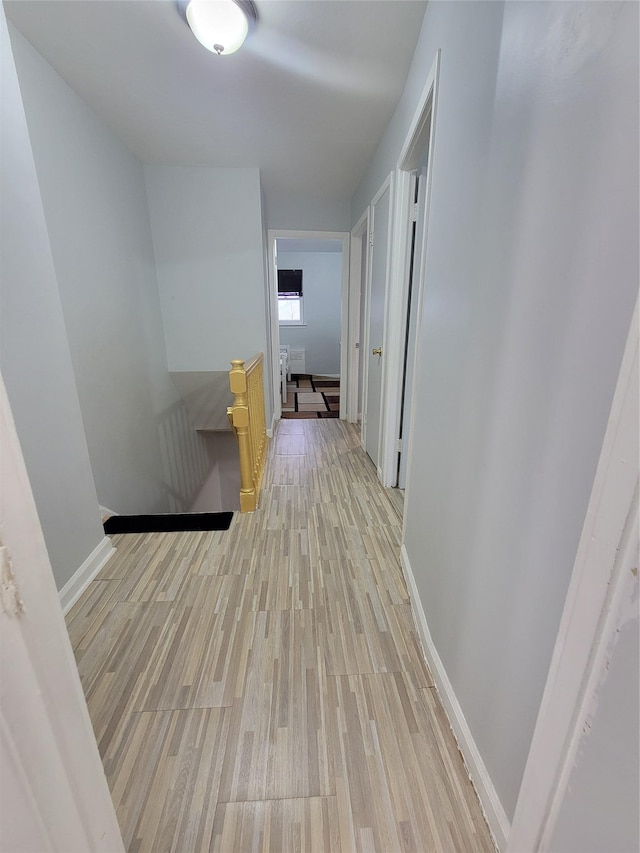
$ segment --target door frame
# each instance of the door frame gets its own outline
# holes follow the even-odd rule
[[[366,251],[364,269],[362,269],[362,256],[363,240],[368,246],[370,231],[370,207],[368,206],[351,231],[350,249],[349,296],[349,339],[348,348],[349,370],[349,386],[347,400],[347,420],[352,423],[357,423],[359,414],[358,403],[360,387],[359,379],[362,349],[362,332],[360,320],[361,314],[361,300],[366,297],[366,285],[368,276],[369,262],[369,250]],[[364,401],[364,386],[362,390]]]
[[[349,282],[350,257],[349,252],[350,232],[280,229],[268,229],[267,235],[268,279],[268,296],[270,312],[270,322],[268,332],[268,343],[274,393],[274,423],[282,417],[282,405],[280,393],[275,393],[280,387],[280,365],[279,361],[280,341],[278,317],[276,263],[275,243],[277,239],[295,239],[342,240],[341,325],[340,354],[340,384],[341,388],[339,418],[345,419],[348,406],[347,396],[350,385],[349,375]],[[346,393],[341,392],[343,388],[347,389]]]
[[[507,850],[513,853],[548,850],[589,717],[597,701],[598,691],[607,656],[616,633],[621,598],[628,575],[629,546],[638,535],[638,382],[639,378],[638,355],[639,336],[638,309],[636,305],[614,396],[558,633],[513,819]]]
[[[419,318],[422,314],[432,181],[441,55],[438,48],[398,158],[395,174],[394,224],[391,250],[390,295],[387,314],[388,326],[388,352],[386,382],[389,390],[386,396],[385,416],[382,429],[385,436],[385,452],[382,462],[382,482],[385,487],[397,486],[397,451],[402,408],[402,383],[404,368],[404,340],[411,260],[411,236],[414,174],[423,150],[429,145],[422,252],[416,282],[418,289],[417,309]],[[410,459],[414,429],[415,391],[417,369],[417,355],[420,349],[421,325],[418,321],[414,353],[410,355],[414,360],[413,380],[411,392],[414,403],[403,441],[403,450],[409,457],[405,506],[410,492]]]
[[[0,612],[2,640],[0,647],[3,689],[0,711],[0,749],[3,765],[3,783],[0,793],[0,810],[3,815],[0,843],[2,849],[72,850],[90,850],[100,853],[114,853],[125,850],[65,623],[31,488],[4,383],[0,375],[0,414],[2,489],[0,496],[0,541],[2,597]]]
[[[361,447],[365,448],[368,395],[368,353],[370,345],[369,334],[372,278],[372,256],[375,238],[375,207],[387,191],[389,192],[389,220],[387,236],[387,256],[384,287],[384,315],[382,348],[383,354],[380,399],[380,413],[378,458],[375,462],[379,479],[384,481],[384,464],[387,439],[384,427],[385,421],[386,391],[388,371],[386,354],[390,351],[389,337],[390,283],[391,279],[394,224],[394,173],[390,172],[384,180],[368,206],[369,242],[367,257],[367,272],[365,298],[365,311],[364,350],[366,354],[363,364],[363,387],[361,437]]]

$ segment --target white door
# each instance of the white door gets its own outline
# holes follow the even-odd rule
[[[391,212],[391,185],[388,179],[372,203],[371,228],[372,239],[368,298],[365,406],[363,416],[364,447],[378,469],[379,468],[381,453],[381,432],[382,384],[384,357],[383,347],[385,320],[385,300],[389,267],[389,255]]]
[[[116,853],[123,850],[120,832],[104,774],[56,590],[39,521],[5,391],[0,378],[0,468],[3,482],[0,492],[0,603],[2,688],[0,706],[0,761],[2,781],[0,788],[0,850],[16,853],[39,851],[91,851],[97,853]]]
[[[416,170],[416,193],[417,213],[414,225],[414,235],[412,252],[411,277],[408,296],[407,311],[403,384],[400,432],[399,437],[402,441],[398,469],[398,488],[405,489],[407,477],[408,440],[416,359],[417,333],[425,273],[427,194],[429,147],[427,145]]]

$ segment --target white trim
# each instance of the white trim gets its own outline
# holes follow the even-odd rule
[[[115,552],[111,539],[105,536],[58,593],[61,606],[65,616],[91,582]]]
[[[344,420],[347,416],[347,396],[350,385],[349,363],[350,341],[349,306],[350,272],[350,234],[346,233],[343,238],[342,261],[341,314],[340,374],[341,387],[345,389],[339,394],[339,418]]]
[[[276,239],[295,239],[342,240],[341,330],[341,352],[340,357],[341,385],[349,386],[348,339],[349,251],[350,232],[279,229],[268,229],[267,235],[268,275],[269,302],[271,309],[270,335],[272,368],[274,388],[280,388],[280,364],[279,359],[280,337],[277,306],[276,253]],[[282,402],[279,394],[274,394],[274,420],[280,419],[282,414]],[[346,404],[341,393],[339,418],[345,418]]]
[[[280,393],[275,390],[280,388],[280,344],[277,297],[276,256],[276,232],[269,229],[267,233],[268,301],[270,312],[270,324],[269,345],[272,375],[271,384],[274,390],[273,395],[273,416],[276,420],[280,418],[282,413],[282,402]]]
[[[351,232],[350,251],[349,296],[349,332],[348,339],[349,381],[346,387],[347,405],[346,417],[349,422],[355,423],[362,419],[358,416],[359,377],[362,348],[362,331],[360,323],[361,299],[366,293],[366,283],[368,272],[369,251],[365,256],[365,269],[362,271],[362,247],[363,239],[368,241],[369,229],[369,207],[367,207]],[[362,293],[362,282],[364,278],[365,284],[365,294]]]
[[[615,610],[621,575],[617,561],[634,502],[638,481],[638,310],[636,306],[618,380],[558,634],[517,802],[508,850],[518,853],[523,850],[547,850],[566,790],[576,751],[582,735],[585,711],[594,697],[597,686],[598,661],[611,638],[610,614]]]
[[[398,160],[398,168],[405,171],[411,171],[416,169],[423,150],[431,140],[433,133],[431,129],[426,133],[428,115],[430,108],[430,99],[435,104],[438,85],[441,53],[441,49],[438,49],[421,94]],[[433,117],[430,124],[433,125]]]
[[[373,230],[373,208],[371,203],[368,208],[368,230],[365,236],[366,242],[366,276],[364,284],[365,289],[364,298],[364,329],[361,334],[362,382],[362,412],[360,436],[362,450],[365,450],[366,442],[367,420],[368,374],[368,359],[367,355],[370,341],[369,336],[371,274],[372,270],[371,257],[372,251],[371,242]]]
[[[403,543],[401,550],[401,562],[409,592],[414,620],[420,637],[424,655],[432,674],[435,684],[470,778],[474,786],[490,830],[498,849],[504,849],[509,835],[510,826],[508,818],[474,739],[452,685],[432,639],[407,552]]]
[[[119,514],[102,505],[99,505],[100,512],[101,514],[101,518],[104,518],[114,516]]]

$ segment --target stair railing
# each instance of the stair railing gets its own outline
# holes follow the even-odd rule
[[[267,453],[267,440],[265,416],[263,377],[263,354],[259,353],[247,363],[238,359],[232,360],[229,375],[230,390],[234,395],[234,404],[227,409],[227,415],[238,440],[240,464],[241,487],[240,492],[240,512],[252,512],[257,508]]]

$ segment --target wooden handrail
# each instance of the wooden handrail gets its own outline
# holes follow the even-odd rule
[[[239,359],[232,360],[229,375],[230,388],[234,396],[234,404],[227,409],[227,414],[238,441],[240,461],[241,487],[240,492],[240,512],[253,512],[257,507],[266,458],[267,441],[265,415],[263,379],[263,354],[259,353],[247,363]]]

